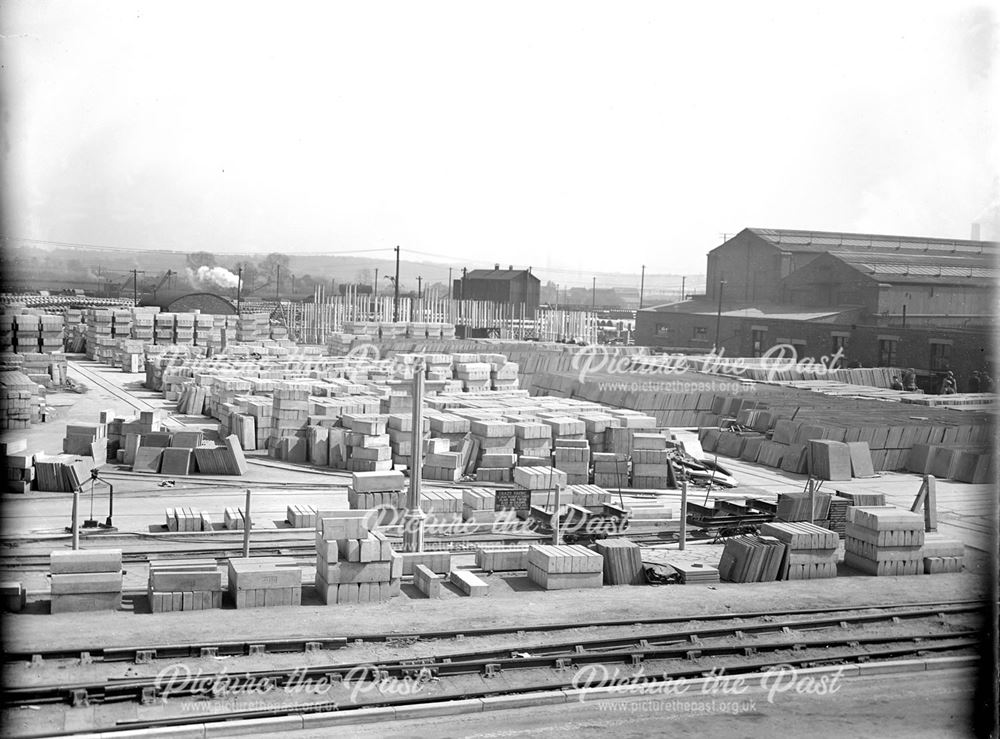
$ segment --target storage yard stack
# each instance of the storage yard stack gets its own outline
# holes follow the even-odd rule
[[[64,346],[65,326],[64,316],[60,315],[51,315],[45,314],[39,316],[40,324],[40,333],[39,350],[44,353],[61,352]]]
[[[554,590],[580,588],[600,588],[604,582],[604,557],[582,546],[576,545],[557,546],[543,545],[534,545],[529,547],[527,572],[530,580],[546,590]]]
[[[513,423],[515,435],[515,451],[518,456],[519,462],[523,457],[543,459],[551,463],[552,447],[551,426],[538,422],[523,421]]]
[[[121,603],[123,575],[121,550],[103,549],[70,551],[53,551],[50,556],[51,588],[51,613],[55,614],[71,612],[120,609]]]
[[[488,363],[478,361],[478,355],[456,354],[454,358],[455,377],[462,381],[463,389],[470,392],[489,390],[491,385],[491,367]]]
[[[158,313],[154,315],[154,340],[156,344],[174,344],[174,313]]]
[[[554,491],[558,488],[565,488],[567,484],[567,476],[565,472],[553,467],[516,467],[513,471],[513,481],[519,488],[531,491],[531,505],[537,505],[547,502],[554,503]]]
[[[14,351],[15,347],[15,318],[14,314],[4,311],[0,313],[0,352],[7,352]]]
[[[405,494],[404,489],[406,482],[402,473],[396,469],[387,471],[354,472],[347,493],[349,507],[353,510],[374,511],[373,520],[383,523],[390,523],[395,520],[397,512],[405,507]]]
[[[1,371],[0,376],[0,428],[7,429],[25,429],[41,418],[41,400],[39,396],[39,386],[26,375],[19,371]]]
[[[594,472],[594,484],[600,487],[618,489],[629,486],[629,460],[626,454],[609,452],[593,454]]]
[[[590,480],[589,470],[591,453],[589,443],[585,440],[556,438],[554,454],[554,463],[557,468],[565,472],[567,484],[588,484]]]
[[[954,572],[961,572],[964,566],[964,546],[961,541],[950,539],[936,532],[925,532],[925,537],[921,552],[925,574],[932,574]]]
[[[384,602],[399,592],[403,561],[401,556],[393,551],[389,542],[381,532],[369,530],[373,518],[372,511],[358,510],[354,511],[320,511],[317,515],[316,553],[316,589],[321,600],[328,605],[352,603]]]
[[[447,439],[431,438],[424,442],[425,450],[421,472],[422,479],[457,482],[462,478],[466,465],[466,460],[462,452],[450,450],[450,444]]]
[[[633,433],[632,470],[632,487],[638,489],[665,489],[670,487],[672,478],[666,437],[660,434],[642,433]]]
[[[603,558],[603,584],[608,585],[636,585],[645,583],[640,546],[627,539],[606,539],[596,542],[596,550]]]
[[[307,456],[306,428],[310,411],[310,404],[309,400],[311,383],[285,381],[275,385],[273,392],[273,406],[271,418],[271,431],[267,446],[269,455],[278,459],[292,462],[305,463]]]
[[[273,557],[256,557],[254,558],[233,558],[228,561],[228,591],[237,608],[265,607],[297,605],[301,605],[301,570],[291,558]]]
[[[152,311],[137,309],[133,312],[132,321],[132,338],[143,343],[155,343],[155,315]]]
[[[464,489],[462,493],[462,519],[469,522],[482,523],[493,522],[497,520],[498,514],[495,510],[495,492],[489,489],[477,487]]]
[[[183,560],[150,560],[147,592],[152,613],[180,611],[202,610],[222,607],[222,573],[218,568],[214,559],[187,559]]]
[[[761,526],[761,534],[777,539],[785,544],[785,551],[778,576],[778,580],[790,580],[813,579],[836,577],[837,569],[839,536],[834,532],[810,523],[767,522]]]
[[[580,419],[584,422],[586,437],[593,452],[603,452],[611,450],[607,447],[606,440],[606,432],[609,428],[616,427],[621,425],[618,419],[614,416],[604,413],[595,412],[580,415]]]
[[[113,311],[106,309],[88,309],[86,320],[86,354],[88,358],[104,363],[110,364],[113,360],[116,342],[112,332],[113,316]]]
[[[491,385],[493,390],[510,390],[518,388],[519,384],[518,379],[519,364],[507,361],[504,356],[501,361],[491,363]]]
[[[402,413],[393,413],[388,415],[387,424],[387,432],[389,436],[390,447],[394,464],[408,466],[413,449],[412,414]],[[431,427],[430,419],[422,415],[422,442],[430,438],[429,432]]]
[[[39,315],[32,313],[20,313],[15,316],[14,325],[15,335],[14,333],[15,349],[18,353],[36,353],[39,349],[41,331]]]
[[[387,471],[392,469],[392,451],[390,445],[390,437],[387,431],[387,417],[373,414],[342,414],[341,421],[347,430],[346,441],[348,450],[347,469],[353,472],[364,472]]]
[[[856,506],[849,509],[846,531],[844,564],[868,575],[910,575],[921,574],[924,569],[922,550],[925,539],[925,524],[923,515],[892,507],[870,507]]]
[[[785,551],[785,545],[777,539],[769,536],[737,536],[726,540],[725,547],[718,566],[718,573],[721,580],[738,583],[769,582],[778,579]]]
[[[478,445],[477,457],[480,458],[485,455],[502,454],[515,452],[516,443],[515,428],[513,424],[505,421],[497,420],[470,420],[469,425],[474,445]]]

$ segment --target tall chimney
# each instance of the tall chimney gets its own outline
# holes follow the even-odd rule
[[[495,263],[495,270],[498,271],[500,270],[500,265],[499,263]]]

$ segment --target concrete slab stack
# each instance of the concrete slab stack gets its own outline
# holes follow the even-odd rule
[[[462,489],[462,520],[480,523],[497,521],[497,513],[495,509],[495,491],[484,488],[479,487]]]
[[[846,527],[844,564],[868,575],[910,575],[921,574],[924,569],[922,550],[925,540],[924,515],[892,507],[875,507],[853,506],[848,511],[849,520]]]
[[[72,612],[110,610],[117,610],[121,605],[122,583],[122,550],[104,549],[53,551],[50,555],[51,591],[51,614]]]
[[[553,546],[549,545],[534,545],[529,548],[527,573],[530,580],[546,590],[602,587],[604,579],[604,557],[580,545]]]
[[[576,447],[562,446],[562,439],[557,439],[553,455],[555,467],[565,472],[567,484],[588,484],[590,480],[590,461],[591,453],[589,445]]]
[[[669,487],[671,478],[669,456],[667,449],[667,439],[661,433],[633,433],[632,444],[632,478],[631,487],[638,489],[665,489]]]
[[[346,441],[348,455],[346,468],[353,472],[387,471],[392,469],[392,453],[389,434],[386,432],[388,416],[372,414],[343,414],[340,421],[347,430]]]
[[[488,363],[475,361],[459,361],[459,358],[465,355],[455,355],[454,376],[462,382],[465,392],[473,392],[485,390],[489,390],[491,386],[491,367]]]
[[[316,547],[317,551],[316,574],[316,589],[322,601],[328,605],[350,603],[384,602],[399,592],[400,579],[403,573],[403,558],[393,551],[390,542],[381,532],[370,530],[370,524],[376,515],[374,511],[320,511],[317,515]]]
[[[307,458],[306,429],[310,412],[310,404],[309,400],[311,383],[283,381],[276,384],[272,392],[273,400],[271,432],[268,443],[269,456],[291,462],[305,463]]]
[[[964,566],[964,545],[961,541],[948,538],[938,532],[926,532],[921,554],[923,561],[923,573],[930,574],[961,572]]]
[[[785,552],[778,575],[779,580],[815,579],[836,577],[837,570],[839,538],[836,533],[820,526],[809,523],[768,522],[761,525],[761,534],[777,539],[785,544]]]
[[[636,585],[645,584],[640,547],[630,540],[621,538],[599,540],[594,547],[603,558],[603,584],[608,585]]]
[[[214,608],[221,608],[223,591],[222,574],[214,559],[188,559],[184,560],[150,560],[147,592],[152,612],[204,610]]]
[[[718,573],[721,580],[738,583],[775,581],[778,577],[785,552],[785,545],[776,538],[768,536],[738,536],[727,539],[718,567]]]
[[[395,470],[384,471],[356,472],[352,474],[352,480],[347,492],[349,508],[353,510],[377,510],[377,520],[386,522],[394,520],[398,511],[405,507],[405,489],[407,482],[402,472]]]
[[[292,558],[274,557],[257,557],[253,558],[233,558],[228,561],[228,591],[237,608],[267,607],[297,605],[301,605],[301,568],[297,566]]]

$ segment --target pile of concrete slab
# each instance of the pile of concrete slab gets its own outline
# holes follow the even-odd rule
[[[374,511],[375,520],[388,523],[394,520],[398,511],[405,507],[405,488],[406,481],[402,473],[396,469],[387,471],[359,472],[352,473],[352,480],[347,491],[349,507],[354,510]]]
[[[527,572],[530,580],[544,589],[549,590],[602,587],[604,580],[604,558],[599,554],[579,545],[534,545],[529,548]]]
[[[403,558],[394,552],[389,541],[380,531],[370,529],[376,512],[363,510],[345,511],[318,511],[317,516],[316,547],[317,552],[316,571],[316,589],[321,600],[328,605],[351,603],[383,602],[398,594],[403,567]]]
[[[123,575],[121,550],[103,549],[54,551],[50,555],[51,589],[51,613],[56,614],[60,613],[85,611],[118,610],[121,605]]]
[[[147,592],[152,612],[203,610],[222,607],[222,573],[213,559],[187,559],[183,560],[150,560]]]
[[[228,591],[237,608],[284,606],[301,604],[301,569],[292,558],[274,557],[259,557],[255,558],[233,558],[228,561]]]
[[[836,577],[837,571],[839,537],[832,531],[808,522],[782,522],[776,521],[762,524],[760,534],[777,539],[785,544],[784,556],[780,566],[777,580],[785,580],[816,579]]]
[[[855,506],[848,510],[848,521],[846,530],[844,563],[856,570],[869,575],[909,575],[922,574],[924,567],[922,549],[925,539],[925,523],[923,515],[892,507],[869,507]]]

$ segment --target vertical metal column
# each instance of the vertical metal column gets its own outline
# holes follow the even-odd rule
[[[422,406],[425,368],[422,360],[418,360],[414,368],[411,442],[410,481],[406,505],[407,511],[403,519],[403,547],[405,552],[418,552],[423,550],[424,538],[424,528],[426,517],[420,506],[420,491],[423,448],[422,417]]]
[[[250,541],[251,519],[251,491],[248,487],[246,490],[246,496],[244,514],[243,558],[250,558]]]

